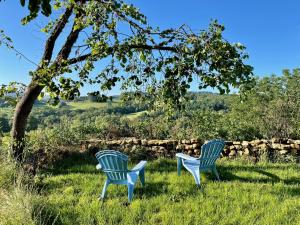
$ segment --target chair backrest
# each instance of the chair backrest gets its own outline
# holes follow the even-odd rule
[[[205,144],[201,146],[201,154],[199,158],[200,162],[200,167],[208,167],[214,165],[215,162],[220,155],[223,149],[224,149],[225,143],[223,140],[212,140]]]
[[[112,150],[105,150],[99,152],[95,155],[101,166],[101,168],[106,174],[109,179],[113,181],[123,181],[127,180],[127,176],[128,168],[127,170],[128,160],[128,156],[120,152]]]

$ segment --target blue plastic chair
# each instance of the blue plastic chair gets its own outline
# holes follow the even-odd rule
[[[211,171],[214,173],[218,180],[220,180],[219,175],[216,168],[216,164],[215,163],[224,148],[225,144],[225,142],[221,140],[213,140],[201,146],[201,154],[199,158],[192,157],[188,155],[182,153],[178,153],[176,154],[177,160],[177,168],[178,176],[182,175],[181,174],[181,169],[182,165],[192,174],[194,178],[197,185],[200,186],[200,171]]]
[[[127,170],[128,160],[128,156],[120,152],[111,150],[105,150],[99,152],[95,155],[99,163],[95,168],[103,170],[107,177],[100,198],[104,199],[107,188],[109,184],[127,185],[128,189],[128,201],[131,202],[133,195],[134,186],[138,178],[139,177],[143,187],[145,183],[145,169],[146,161],[142,161],[138,164],[131,170]]]

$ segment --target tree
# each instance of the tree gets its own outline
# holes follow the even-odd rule
[[[286,138],[297,139],[300,134],[300,95],[298,88],[300,85],[300,69],[291,70],[283,70],[282,75],[280,76],[274,75],[258,79],[254,88],[246,92],[247,100],[242,104],[237,102],[232,111],[236,111],[237,116],[243,114],[243,118],[237,119],[239,117],[234,117],[233,120],[236,121],[241,120],[246,121],[248,120],[244,118],[248,118],[249,124],[254,127],[259,131],[263,138],[271,139],[272,138]]]
[[[196,33],[186,25],[173,29],[162,30],[153,28],[147,24],[146,18],[136,7],[120,0],[66,0],[64,1],[54,1],[53,8],[64,12],[54,20],[51,20],[42,30],[48,34],[48,38],[45,44],[43,55],[35,71],[30,72],[31,80],[16,107],[11,134],[14,141],[12,151],[13,156],[18,160],[22,160],[23,155],[26,121],[32,109],[34,101],[45,92],[49,93],[54,103],[58,102],[60,98],[67,99],[73,99],[80,95],[79,89],[86,83],[99,83],[101,90],[109,90],[119,81],[123,89],[133,87],[161,98],[169,105],[180,106],[183,97],[187,92],[192,81],[197,78],[200,89],[210,86],[218,88],[221,93],[229,92],[231,84],[234,87],[247,86],[252,79],[252,67],[243,62],[249,57],[244,51],[245,47],[239,43],[232,44],[225,40],[222,35],[224,27],[215,21],[210,24],[208,29]],[[54,48],[58,48],[57,38],[64,32],[69,32],[57,55],[54,57]],[[95,71],[95,62],[101,62],[105,67],[94,76],[89,75]],[[2,86],[3,94],[6,87]],[[66,25],[71,23],[71,29]]]

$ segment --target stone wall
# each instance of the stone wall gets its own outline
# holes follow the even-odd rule
[[[201,152],[201,147],[204,141],[196,139],[184,140],[151,140],[131,138],[123,138],[125,139],[111,140],[106,140],[94,139],[82,141],[81,146],[82,151],[90,151],[94,153],[102,149],[113,149],[121,151],[125,153],[129,153],[143,152],[146,156],[154,158],[162,156],[167,157],[174,157],[177,152],[182,152],[194,156],[199,156]],[[223,152],[222,153],[221,157],[226,157],[233,158],[239,156],[248,157],[254,161],[258,161],[262,155],[270,157],[278,157],[285,158],[294,157],[299,163],[300,155],[300,140],[282,139],[275,139],[270,140],[237,141],[227,141]]]

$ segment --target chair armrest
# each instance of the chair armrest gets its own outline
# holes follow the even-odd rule
[[[190,156],[183,153],[176,153],[176,157],[181,158],[187,160],[195,160],[195,161],[199,159],[197,158],[195,158]]]
[[[96,167],[97,170],[100,170],[101,169],[101,165],[99,164],[97,164]]]
[[[130,171],[134,172],[135,171],[139,171],[145,167],[147,162],[148,161],[141,161]]]

